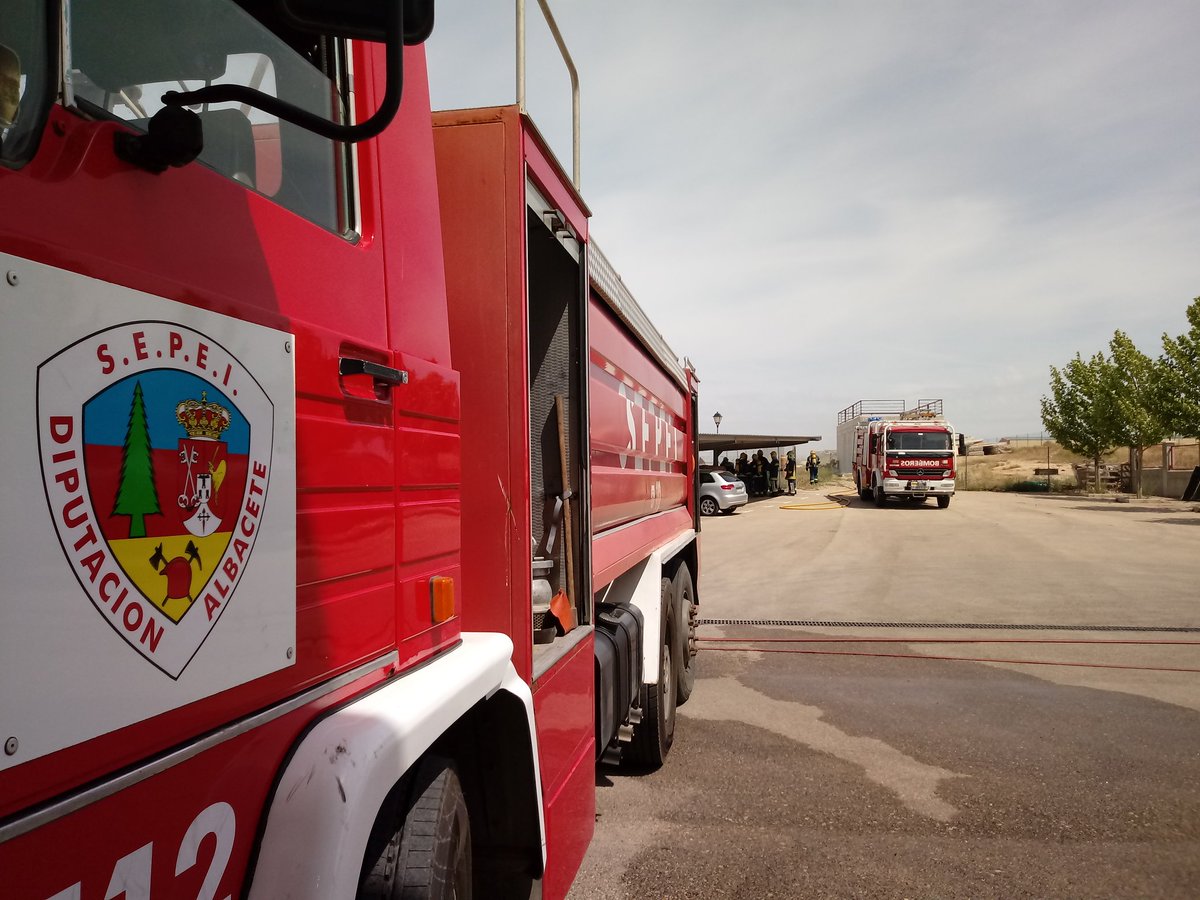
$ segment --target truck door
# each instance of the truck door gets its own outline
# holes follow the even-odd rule
[[[5,686],[38,686],[0,699],[6,713],[30,713],[19,754],[0,760],[0,770],[90,739],[87,769],[47,765],[9,783],[0,771],[0,795],[20,803],[70,788],[68,771],[105,771],[235,717],[395,646],[395,445],[391,390],[343,365],[346,358],[389,366],[382,249],[373,238],[379,220],[373,159],[235,103],[197,106],[205,146],[196,162],[155,175],[117,154],[122,143],[147,133],[165,90],[225,82],[246,83],[336,120],[350,102],[347,45],[339,41],[287,42],[267,5],[254,12],[226,0],[134,0],[70,4],[63,52],[25,53],[18,76],[20,140],[5,144],[0,169],[0,269],[11,273],[0,332],[0,413],[6,421],[4,491],[23,511],[22,535],[4,531],[3,570],[37,569],[36,606],[6,604],[0,615],[0,644]],[[39,368],[92,334],[143,320],[97,352],[77,376],[97,379],[98,398],[129,373],[143,373],[120,388],[141,399],[93,407],[86,440],[98,543],[128,545],[131,588],[165,631],[123,635],[130,622],[104,615],[100,595],[92,596],[87,565],[71,556],[44,494],[38,445]],[[257,587],[212,598],[226,609],[181,668],[157,666],[148,647],[206,614],[194,607],[171,623],[172,570],[193,605],[217,582],[220,554],[207,552],[208,532],[185,534],[180,504],[212,503],[239,476],[248,485],[257,461],[237,458],[232,425],[222,434],[214,404],[234,416],[242,401],[214,347],[229,339],[243,349],[239,363],[268,396],[271,478],[255,550],[239,563]],[[16,0],[17,14],[0,19],[0,45],[47,19],[46,3]],[[141,476],[125,484],[122,457],[142,460]],[[162,715],[162,727],[142,728],[132,740],[122,728]],[[365,83],[355,99],[371,109],[379,92]],[[75,719],[67,731],[50,735],[49,721]],[[46,717],[45,709],[79,710],[70,717]],[[223,439],[227,456],[204,455]],[[357,72],[371,71],[365,54],[354,61]],[[181,707],[219,695],[183,715]],[[11,42],[36,47],[25,32]]]

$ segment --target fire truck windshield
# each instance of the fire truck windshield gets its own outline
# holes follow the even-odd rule
[[[890,451],[951,451],[951,435],[945,431],[889,431],[886,443],[886,449]]]
[[[17,0],[6,4],[0,23],[0,163],[15,167],[27,162],[32,156],[41,133],[52,90],[53,80],[48,61],[47,15],[43,0]]]
[[[290,43],[264,23],[271,23],[269,7],[219,0],[77,0],[71,4],[70,59],[68,73],[76,107],[92,116],[118,118],[138,131],[146,131],[150,119],[164,107],[163,96],[168,91],[192,90],[212,85],[241,85],[257,90],[321,117],[342,117],[343,82],[345,41],[300,36]],[[202,124],[204,146],[198,161],[332,231],[345,232],[353,226],[340,212],[347,209],[349,155],[338,144],[236,101],[192,104]]]

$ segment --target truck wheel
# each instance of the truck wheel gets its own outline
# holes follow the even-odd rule
[[[676,617],[679,639],[676,654],[677,665],[676,688],[676,704],[681,705],[687,701],[693,690],[695,678],[695,664],[697,648],[696,639],[696,625],[698,618],[698,608],[695,601],[693,581],[687,564],[680,564],[672,583],[674,596],[678,608]]]
[[[938,508],[942,509],[949,508],[951,497],[950,495],[938,495],[937,500]]]
[[[674,676],[675,618],[673,613],[672,582],[664,577],[661,581],[660,661],[657,685],[642,684],[642,720],[634,728],[632,740],[622,758],[633,765],[656,768],[663,764],[673,742],[675,723],[676,689]]]
[[[389,817],[386,800],[382,834],[373,835],[357,900],[470,900],[472,892],[472,857],[469,815],[457,773],[447,760],[431,757],[417,767],[406,797],[397,796]],[[405,800],[405,806],[399,807],[398,800]]]
[[[718,511],[718,504],[713,498],[705,496],[701,498],[699,506],[701,514],[707,516],[714,516]]]
[[[881,484],[876,483],[874,487],[873,498],[876,505],[880,507],[884,506],[886,501],[886,497]]]

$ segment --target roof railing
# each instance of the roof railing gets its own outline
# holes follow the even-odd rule
[[[860,400],[839,412],[838,425],[863,415],[901,415],[905,410],[905,400]]]
[[[576,191],[581,191],[580,160],[580,95],[578,73],[550,9],[548,0],[538,0],[539,7],[562,56],[570,77],[572,90],[572,181]],[[517,106],[522,113],[527,112],[526,84],[526,29],[525,0],[517,0],[516,9],[517,89]]]
[[[860,400],[838,413],[838,425],[862,416],[892,416],[902,419],[918,419],[941,418],[943,414],[943,399],[919,399],[915,407],[909,408],[905,400]]]

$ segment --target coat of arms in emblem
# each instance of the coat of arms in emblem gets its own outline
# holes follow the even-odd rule
[[[236,359],[200,333],[165,323],[141,322],[108,330],[68,349],[43,364],[39,384],[43,468],[56,527],[76,576],[110,624],[144,655],[176,677],[210,631],[232,597],[252,551],[262,515],[271,460],[272,407],[267,396]],[[77,375],[89,369],[96,371],[90,380]]]
[[[179,461],[183,468],[181,491],[176,501],[181,508],[192,511],[192,515],[183,524],[192,535],[202,537],[215,533],[223,522],[213,508],[218,501],[227,471],[225,455],[226,444],[221,440],[221,435],[228,429],[231,419],[230,411],[219,404],[207,402],[207,392],[202,392],[200,400],[188,399],[179,403],[175,410],[175,416],[188,435],[179,441]]]
[[[173,622],[178,623],[202,594],[233,535],[232,522],[238,510],[246,482],[250,426],[230,399],[192,374],[171,370],[153,370],[121,380],[89,400],[83,410],[84,454],[92,502],[102,532],[119,566],[144,596]]]

